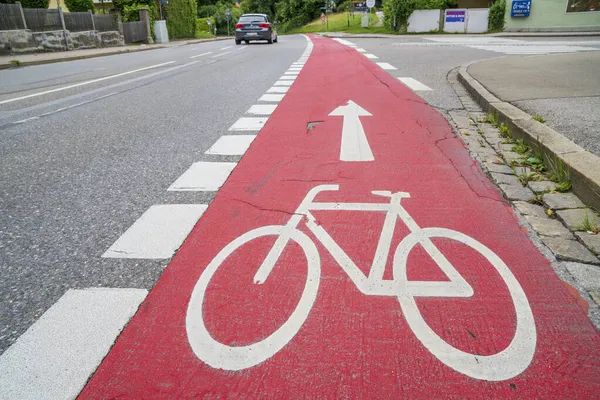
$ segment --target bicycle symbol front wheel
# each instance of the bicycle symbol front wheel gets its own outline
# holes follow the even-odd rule
[[[473,378],[491,381],[497,381],[509,379],[523,372],[530,364],[534,354],[536,345],[536,328],[531,308],[524,292],[517,280],[505,263],[489,248],[472,238],[462,233],[448,229],[440,228],[423,228],[408,235],[398,246],[395,253],[393,263],[394,278],[399,282],[407,283],[407,261],[409,252],[420,242],[434,238],[445,238],[467,245],[487,259],[496,270],[508,288],[515,309],[516,319],[516,328],[514,336],[508,347],[496,354],[484,356],[467,353],[452,346],[439,337],[427,323],[421,314],[417,305],[413,294],[401,291],[398,295],[399,302],[407,323],[420,341],[432,354],[445,364],[457,371]]]
[[[285,346],[300,330],[312,308],[317,295],[320,279],[320,259],[318,251],[315,245],[307,235],[300,231],[295,229],[290,232],[287,227],[275,225],[257,228],[242,235],[224,247],[210,263],[203,272],[195,286],[188,306],[186,318],[186,327],[188,339],[194,353],[204,362],[214,368],[229,370],[239,370],[251,367],[261,363],[271,357]],[[203,306],[206,291],[211,280],[220,265],[235,251],[243,245],[255,239],[266,236],[280,236],[286,234],[302,248],[308,264],[307,279],[300,299],[296,307],[286,322],[269,336],[263,340],[246,346],[229,346],[216,341],[209,333],[204,323]]]

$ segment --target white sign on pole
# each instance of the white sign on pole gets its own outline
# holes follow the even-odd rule
[[[373,8],[375,5],[375,0],[367,0],[367,7],[369,8]]]

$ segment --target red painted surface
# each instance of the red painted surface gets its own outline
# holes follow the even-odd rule
[[[513,213],[452,132],[445,119],[404,86],[355,51],[328,39],[318,39],[307,65],[136,314],[83,392],[81,398],[516,398],[594,398],[600,393],[600,339],[575,300],[522,230]],[[421,227],[443,227],[463,232],[486,245],[504,260],[523,288],[533,311],[537,332],[537,348],[530,366],[521,374],[509,380],[494,382],[473,379],[448,367],[427,351],[406,323],[397,298],[362,295],[331,256],[301,222],[300,229],[315,241],[321,257],[321,281],[314,307],[298,334],[272,358],[254,367],[235,372],[215,369],[200,361],[190,349],[184,321],[191,292],[203,270],[225,245],[246,232],[265,225],[285,224],[311,188],[326,183],[340,184],[340,191],[320,194],[319,201],[381,202],[383,198],[370,195],[371,190],[405,191],[412,195],[401,203]],[[286,320],[298,301],[306,278],[306,261],[297,244],[290,244],[264,285],[253,285],[253,275],[275,241],[272,237],[258,239],[242,247],[223,263],[211,282],[204,302],[206,327],[214,338],[228,345],[245,345],[265,338]],[[465,246],[445,240],[433,241],[476,291],[472,298],[418,298],[417,303],[428,324],[448,343],[469,353],[485,355],[498,353],[511,341],[515,328],[515,313],[506,286],[482,256]],[[383,222],[383,213],[314,211],[315,217],[364,272],[368,271]],[[329,112],[351,99],[370,112],[373,117],[360,117],[376,161],[353,163],[339,161],[342,117],[328,117]],[[409,255],[408,279],[445,280],[445,276],[420,247]],[[392,250],[409,231],[399,222],[392,243]],[[391,252],[384,277],[392,279]],[[308,122],[323,121],[307,133]]]

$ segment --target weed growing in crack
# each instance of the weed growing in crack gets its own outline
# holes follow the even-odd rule
[[[503,123],[499,125],[498,128],[500,132],[500,137],[510,140],[512,140],[512,133],[508,127]]]
[[[544,204],[543,201],[543,194],[537,194],[532,198],[528,200],[529,203],[542,206]]]
[[[537,114],[534,114],[532,118],[537,121],[541,123],[545,123],[546,122],[544,118],[541,116]]]
[[[481,147],[485,147],[483,148],[487,147],[487,146],[483,140],[479,139],[478,140],[478,141]]]
[[[528,146],[522,139],[517,139],[511,149],[514,152],[521,154],[525,154],[529,151],[529,147]]]
[[[477,131],[478,134],[483,135],[484,135],[484,131],[482,129],[478,128]]]
[[[528,172],[530,173],[525,173],[517,174],[516,176],[519,181],[523,186],[527,186],[527,182],[532,181],[539,180],[539,176],[537,173],[533,172]]]
[[[553,181],[559,184],[555,189],[555,191],[563,192],[571,189],[570,168],[564,164],[564,162],[559,157],[554,157],[554,159],[549,159],[548,162],[549,171],[548,178]]]
[[[585,216],[584,216],[580,225],[576,227],[577,230],[581,230],[594,234],[598,234],[600,231],[600,229],[595,221],[591,219],[590,218],[588,213],[585,213]]]

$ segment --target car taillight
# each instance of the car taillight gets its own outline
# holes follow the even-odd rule
[[[235,28],[237,29],[240,28],[244,28],[244,24],[238,24],[240,23],[236,24]]]
[[[259,27],[262,28],[269,28],[270,24],[269,26],[269,23],[263,23],[259,24]]]

